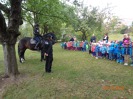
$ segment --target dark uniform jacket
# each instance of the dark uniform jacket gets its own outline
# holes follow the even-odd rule
[[[42,38],[42,37],[39,33],[39,28],[38,27],[34,27],[34,33],[33,31],[34,37],[34,39],[38,42],[40,42]]]
[[[45,40],[44,42],[44,46],[45,46],[43,50],[44,53],[48,54],[48,56],[53,54],[52,42],[48,40]]]

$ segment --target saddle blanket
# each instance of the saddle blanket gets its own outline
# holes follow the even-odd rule
[[[36,44],[36,39],[35,41],[32,37],[32,39],[30,39],[30,43],[32,44]]]

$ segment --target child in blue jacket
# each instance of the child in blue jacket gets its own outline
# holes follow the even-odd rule
[[[113,59],[116,60],[117,60],[118,47],[118,45],[116,41],[114,45],[114,46]]]
[[[112,41],[109,47],[109,60],[113,60],[114,47],[114,43]]]
[[[117,54],[117,63],[121,63],[121,65],[124,61],[123,50],[122,41],[120,41],[119,43],[118,41]]]
[[[96,55],[96,59],[98,59],[99,55],[98,56],[100,49],[100,48],[97,42],[96,44],[95,51]]]
[[[107,52],[106,44],[103,44],[102,49],[101,47],[102,58],[105,58],[106,56],[106,50]]]

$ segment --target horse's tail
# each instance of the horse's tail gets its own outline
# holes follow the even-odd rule
[[[19,40],[18,47],[18,54],[20,58],[20,42]]]

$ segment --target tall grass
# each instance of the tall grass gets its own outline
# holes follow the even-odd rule
[[[55,44],[54,47],[54,59],[52,69],[53,73],[48,74],[44,72],[44,66],[45,62],[40,62],[40,53],[27,50],[25,56],[27,61],[23,64],[18,63],[19,67],[20,75],[21,79],[15,83],[11,84],[8,85],[3,92],[1,98],[6,99],[125,99],[132,99],[133,95],[133,67],[129,66],[125,66],[121,64],[116,63],[115,61],[111,61],[106,59],[99,59],[97,60],[86,52],[72,51],[65,50],[60,47],[60,44]],[[1,46],[0,49],[0,54],[1,52],[0,61],[0,74],[4,73],[3,68],[3,57]]]

